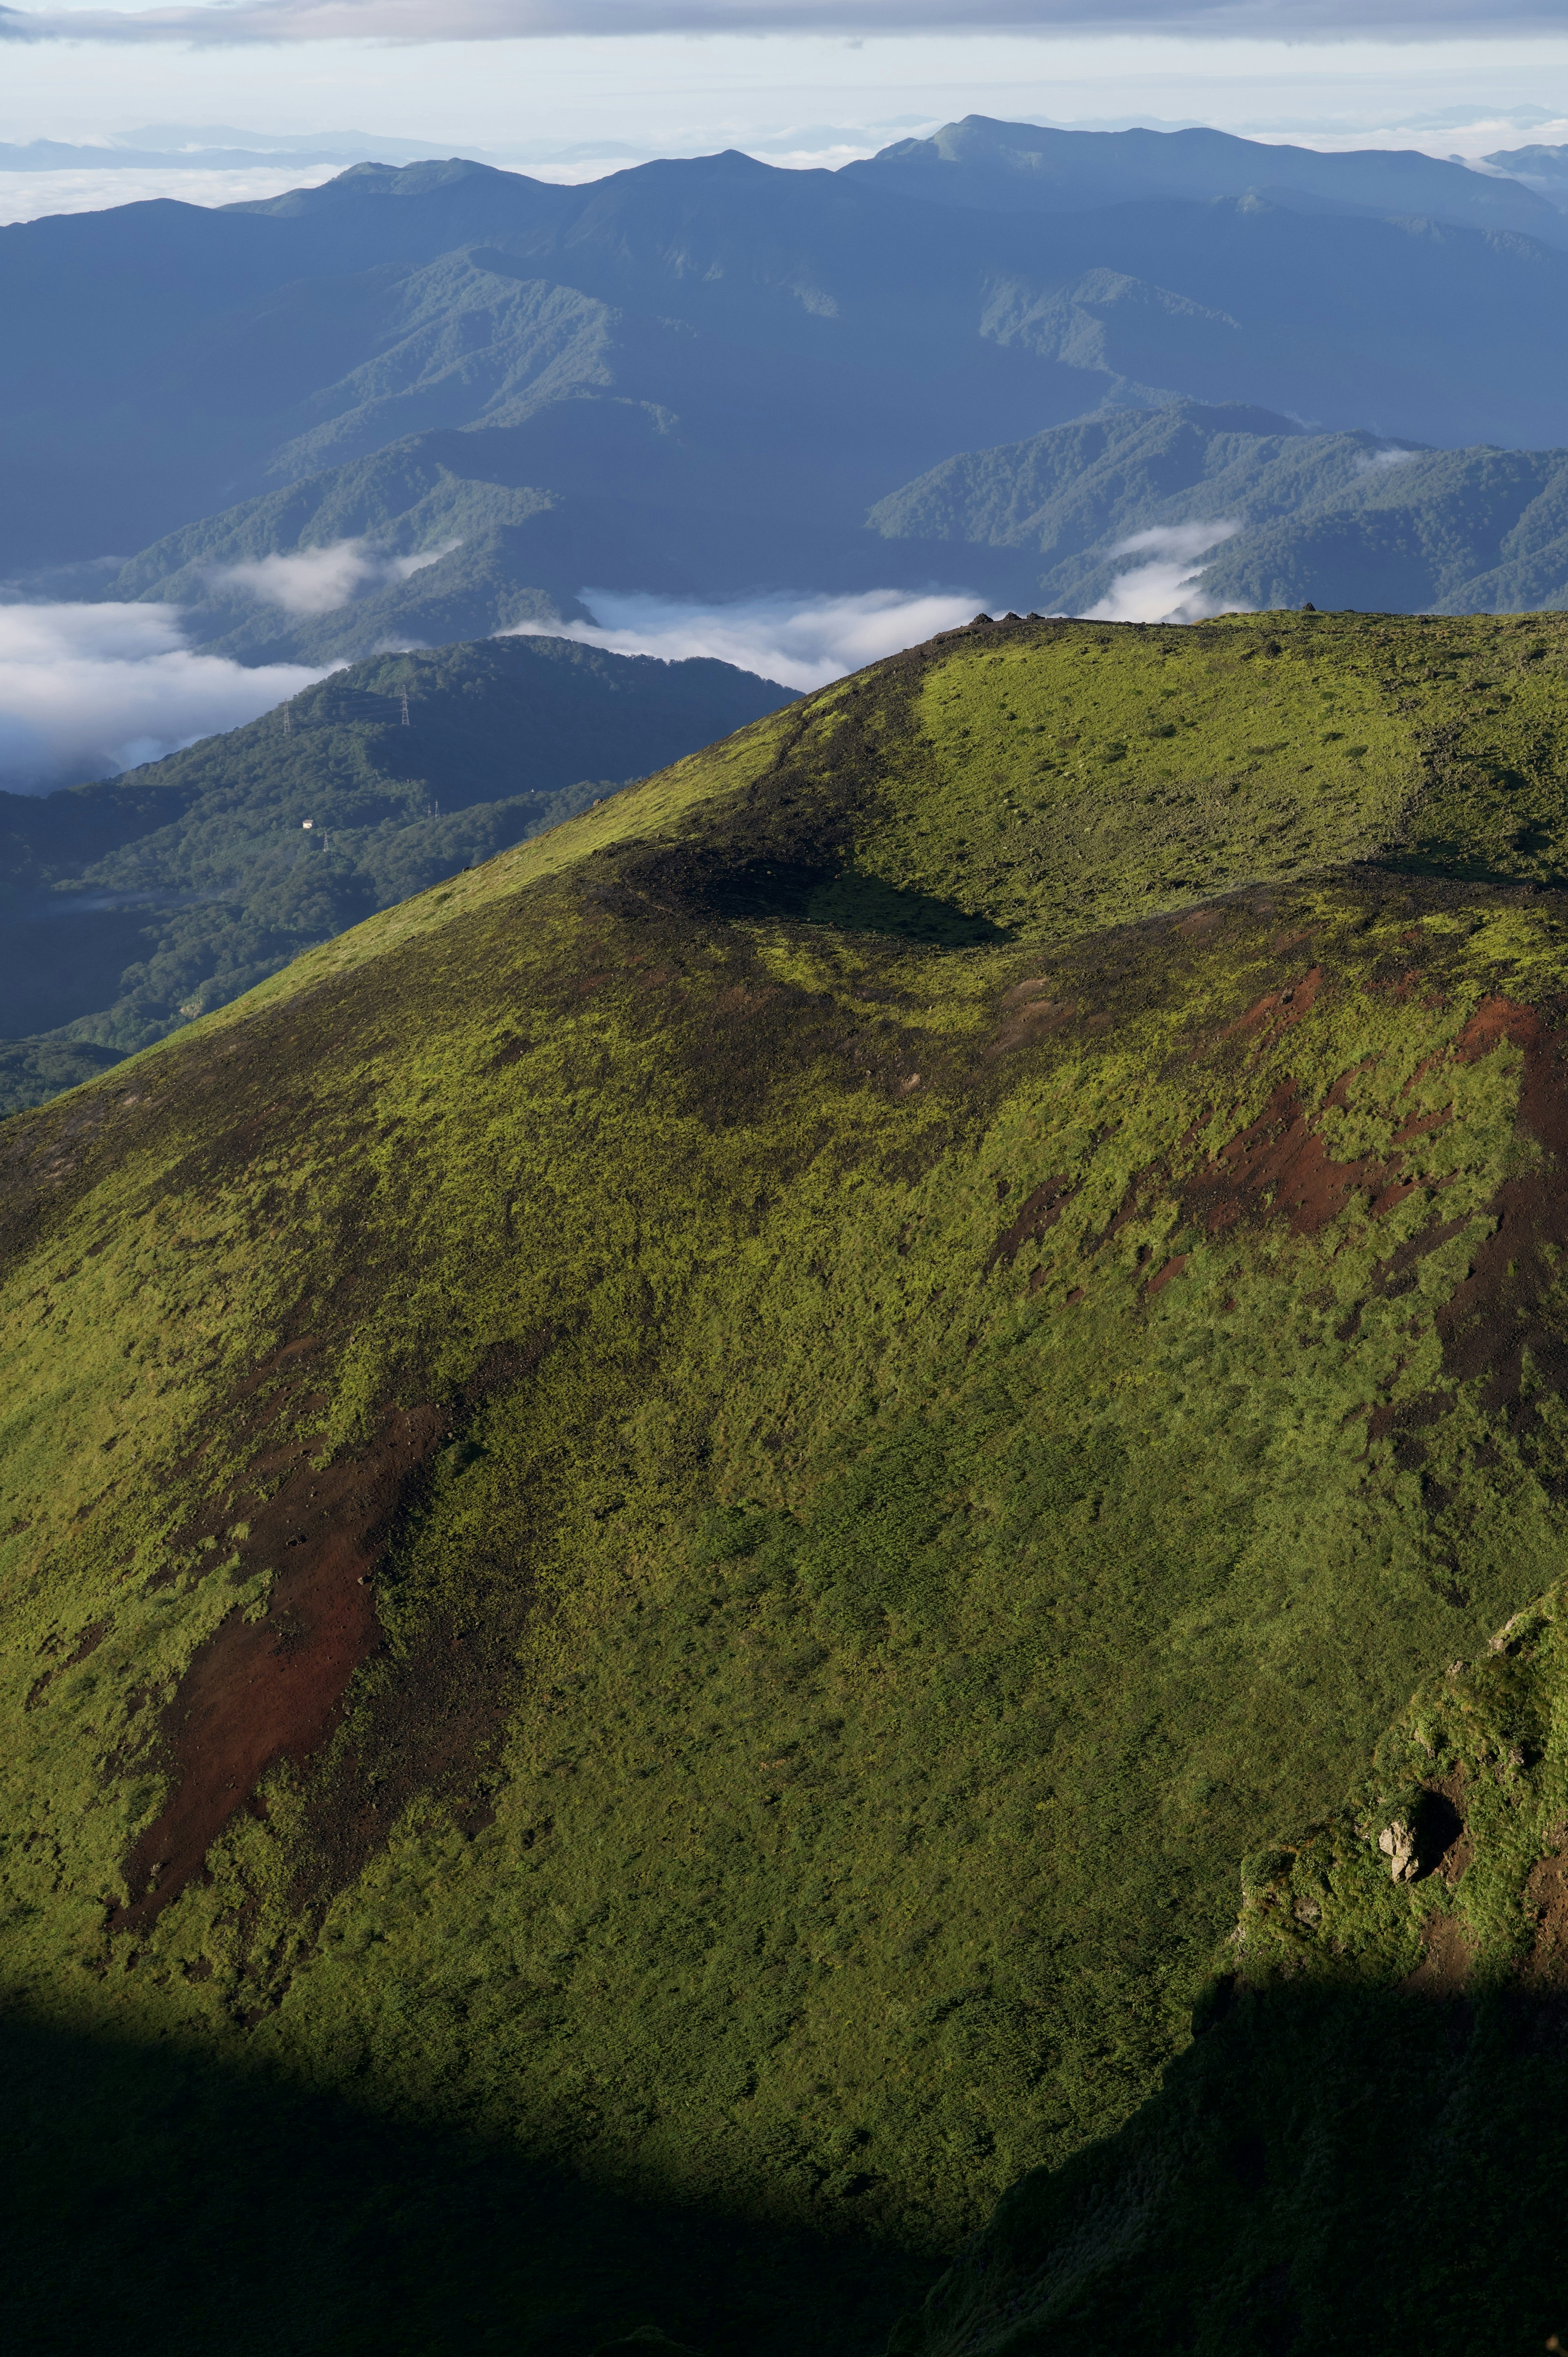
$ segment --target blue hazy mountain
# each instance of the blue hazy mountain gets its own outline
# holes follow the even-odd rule
[[[1516,149],[1494,151],[1482,160],[1562,207],[1568,208],[1568,147],[1562,145],[1533,145]]]
[[[954,457],[873,509],[872,526],[921,564],[983,583],[993,601],[1079,612],[1103,599],[1121,573],[1157,553],[1122,547],[1138,533],[1210,524],[1217,528],[1215,554],[1192,568],[1204,598],[1265,610],[1311,602],[1323,608],[1401,611],[1511,611],[1568,608],[1568,450],[1436,449],[1391,445],[1363,432],[1323,436],[1265,412],[1178,404],[1153,413],[1119,412],[1049,430],[1017,444]]]
[[[428,433],[521,428],[553,414],[527,484],[553,511],[626,476],[630,445],[656,453],[693,573],[734,569],[725,549],[749,539],[751,581],[776,580],[854,544],[867,507],[952,453],[1013,440],[1102,407],[1242,402],[1344,429],[1423,442],[1546,446],[1568,438],[1568,253],[1515,231],[1457,226],[1414,215],[1305,210],[1257,196],[1144,199],[1066,213],[988,210],[908,196],[866,174],[788,171],[728,156],[642,167],[572,188],[466,163],[357,167],[319,188],[219,210],[152,202],[0,231],[0,296],[10,329],[0,361],[0,565],[8,571],[145,548],[174,532]],[[641,587],[657,587],[636,537],[666,529],[627,491],[581,525],[585,554],[624,532]],[[586,582],[574,541],[561,564]]]
[[[1249,140],[1203,126],[1165,133],[1136,128],[1112,134],[1046,127],[970,115],[925,137],[906,139],[844,168],[846,177],[933,201],[993,210],[1068,212],[1148,199],[1205,200],[1256,194],[1299,210],[1408,214],[1487,229],[1514,230],[1559,244],[1568,244],[1568,220],[1541,190],[1545,181],[1523,161],[1554,152],[1535,148],[1520,151],[1521,178],[1513,178],[1514,158],[1499,154],[1484,159],[1509,177],[1496,177],[1413,150],[1373,149],[1338,153]]]

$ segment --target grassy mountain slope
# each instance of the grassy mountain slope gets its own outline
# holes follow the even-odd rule
[[[331,942],[121,1071],[4,1127],[5,1975],[29,2097],[12,2126],[57,2156],[26,2185],[24,2325],[102,2315],[129,2348],[211,2345],[210,2239],[308,2120],[353,2160],[344,2192],[301,2215],[292,2182],[257,2196],[279,2227],[260,2305],[222,2323],[235,2346],[435,2346],[458,2279],[464,2344],[579,2356],[641,2323],[719,2353],[874,2349],[903,2298],[1028,2169],[1064,2185],[1167,2104],[1236,1910],[1238,1866],[1337,1811],[1412,1694],[1553,1587],[1563,1550],[1558,1024],[1568,952],[1556,883],[1568,690],[1564,627],[1279,616],[1174,631],[1028,623],[961,631],[838,685]],[[1546,1746],[1520,1756],[1538,1796],[1487,1906],[1536,1875],[1562,1770]],[[1346,2347],[1380,2345],[1382,2278],[1339,2272]],[[1370,2050],[1366,2099],[1397,2152],[1402,2115]],[[1424,2318],[1425,2347],[1458,2352],[1473,2304]],[[1451,2259],[1441,2239],[1399,2252],[1402,2284]],[[1404,1944],[1370,1914],[1369,1988]],[[126,2266],[150,2214],[163,2221],[152,2272]],[[1514,2253],[1466,2255],[1477,2297]]]
[[[236,996],[311,945],[532,834],[627,782],[792,700],[791,692],[719,662],[618,656],[556,638],[523,637],[381,658],[332,675],[274,713],[106,783],[37,797],[0,796],[0,903],[7,918],[0,966],[0,1038],[25,1044],[0,1047],[0,1111],[36,1102]]]
[[[1309,601],[1324,608],[1445,612],[1518,612],[1568,606],[1568,455],[1562,451],[1392,449],[1369,434],[1317,435],[1262,412],[1178,403],[1149,414],[1110,414],[1047,430],[1020,444],[954,457],[872,508],[873,530],[919,549],[928,564],[967,566],[1022,604],[1083,612],[1112,593],[1119,576],[1150,556],[1120,544],[1149,529],[1211,523],[1234,531],[1208,559],[1193,559],[1194,596],[1211,602],[1269,610]],[[998,556],[969,554],[979,544]]]
[[[949,2357],[1099,2351],[1144,2341],[1232,2352],[1319,2345],[1372,2353],[1402,2344],[1472,2350],[1551,2348],[1568,2300],[1560,2235],[1568,2177],[1560,2124],[1568,2069],[1563,1999],[1568,1986],[1568,1669],[1561,1584],[1500,1629],[1474,1662],[1457,1661],[1418,1691],[1340,1808],[1247,1860],[1229,1960],[1197,2014],[1197,2040],[1172,2069],[1159,2096],[1119,2136],[1051,2179],[1038,2174],[1009,2191],[989,2230],[895,2333],[896,2351]],[[1390,2248],[1423,2251],[1415,2266],[1389,2266]],[[1515,1009],[1510,1019],[1528,1057],[1537,1048]],[[1408,1835],[1413,1872],[1394,1876]],[[1453,2222],[1434,2245],[1433,2219]]]

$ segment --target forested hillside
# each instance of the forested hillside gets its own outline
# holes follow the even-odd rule
[[[719,662],[618,656],[559,639],[528,636],[384,657],[331,675],[260,720],[110,781],[39,797],[0,795],[0,1114],[37,1102],[240,995],[316,943],[552,824],[637,778],[792,700],[791,692]]]
[[[1387,442],[1367,433],[1314,434],[1291,419],[1243,408],[1174,404],[1152,410],[1105,414],[1047,431],[1019,444],[955,457],[872,508],[871,526],[930,565],[982,573],[1006,599],[1055,611],[1083,612],[1112,594],[1121,576],[1165,554],[1160,533],[1178,535],[1192,579],[1188,599],[1197,609],[1273,609],[1311,602],[1324,609],[1507,613],[1568,607],[1568,450],[1432,449]]]

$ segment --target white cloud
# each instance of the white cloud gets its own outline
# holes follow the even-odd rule
[[[325,675],[322,671],[282,664],[248,668],[223,658],[194,653],[184,645],[179,610],[165,604],[0,604],[0,785],[12,791],[38,791],[113,774],[255,717]]]
[[[1228,521],[1146,529],[1122,541],[1109,552],[1112,556],[1140,555],[1145,560],[1120,576],[1106,597],[1086,612],[1085,618],[1097,620],[1192,622],[1223,612],[1251,609],[1208,597],[1198,589],[1199,572],[1195,562],[1242,530],[1240,523]]]
[[[643,593],[610,593],[589,588],[579,593],[596,619],[590,624],[529,624],[508,635],[566,636],[615,652],[652,654],[671,661],[697,656],[719,659],[789,686],[809,690],[972,619],[977,601],[974,593],[910,594],[891,589],[836,597],[778,591],[720,604],[684,602]]]
[[[430,550],[399,557],[375,549],[360,537],[202,570],[201,576],[210,589],[237,589],[295,615],[318,615],[335,611],[370,588],[404,580],[434,564],[462,544],[455,540]]]
[[[177,4],[156,7],[0,9],[0,38],[28,43],[60,38],[238,45],[282,41],[362,39],[419,43],[579,36],[735,32],[850,35],[980,28],[1096,34],[1199,34],[1235,40],[1403,38],[1421,42],[1457,34],[1492,36],[1556,30],[1568,24],[1568,0],[231,0],[221,5]]]
[[[1356,472],[1362,474],[1383,470],[1406,463],[1422,454],[1414,450],[1400,448],[1385,448],[1361,454],[1356,463]]]
[[[208,207],[272,199],[301,187],[316,187],[337,175],[341,167],[280,167],[240,170],[125,167],[76,167],[56,170],[0,170],[0,226],[142,201],[169,199]]]

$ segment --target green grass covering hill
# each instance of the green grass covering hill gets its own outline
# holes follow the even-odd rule
[[[902,2347],[1040,2347],[1063,2235],[1090,2242],[1176,2347],[1262,2349],[1295,2282],[1256,2302],[1223,2172],[1186,2193],[1186,2156],[1231,2103],[1247,2179],[1259,2108],[1344,2084],[1347,2008],[1377,2003],[1416,2029],[1359,2046],[1364,2145],[1418,2184],[1423,2024],[1462,2052],[1480,2228],[1510,2124],[1563,2099],[1555,1959],[1520,1933],[1568,1809],[1548,1689],[1423,1719],[1432,1782],[1475,1770],[1500,1726],[1520,1752],[1474,1824],[1477,2008],[1538,2040],[1528,2090],[1402,1983],[1439,1907],[1435,1853],[1395,1892],[1368,1840],[1423,1813],[1400,1714],[1560,1580],[1565,1525],[1559,1025],[1568,964],[1556,846],[1568,721],[1568,627],[1271,616],[1170,631],[1022,623],[959,632],[843,683],[339,938],[117,1072],[0,1129],[5,1982],[16,2072],[21,2337],[67,2348],[102,2324],[128,2349],[490,2349],[579,2357],[645,2324],[714,2357]],[[1554,2330],[1552,2240],[1402,2241],[1398,2292],[1335,2240],[1338,2181],[1300,2167],[1271,2214],[1347,2348],[1383,2349],[1417,2303],[1424,2350],[1470,2352],[1478,2313]],[[929,2284],[1004,2194],[1005,2263]],[[1509,2145],[1508,2200],[1541,2216],[1551,2153]],[[1275,1929],[1316,1874],[1321,1942]],[[1182,2252],[1190,2297],[1163,2309],[1159,2247]]]
[[[791,691],[719,662],[620,656],[564,640],[530,636],[384,656],[331,675],[263,718],[109,781],[40,796],[0,795],[0,1114],[38,1102],[239,996],[306,948],[513,844],[685,753],[793,700]]]

